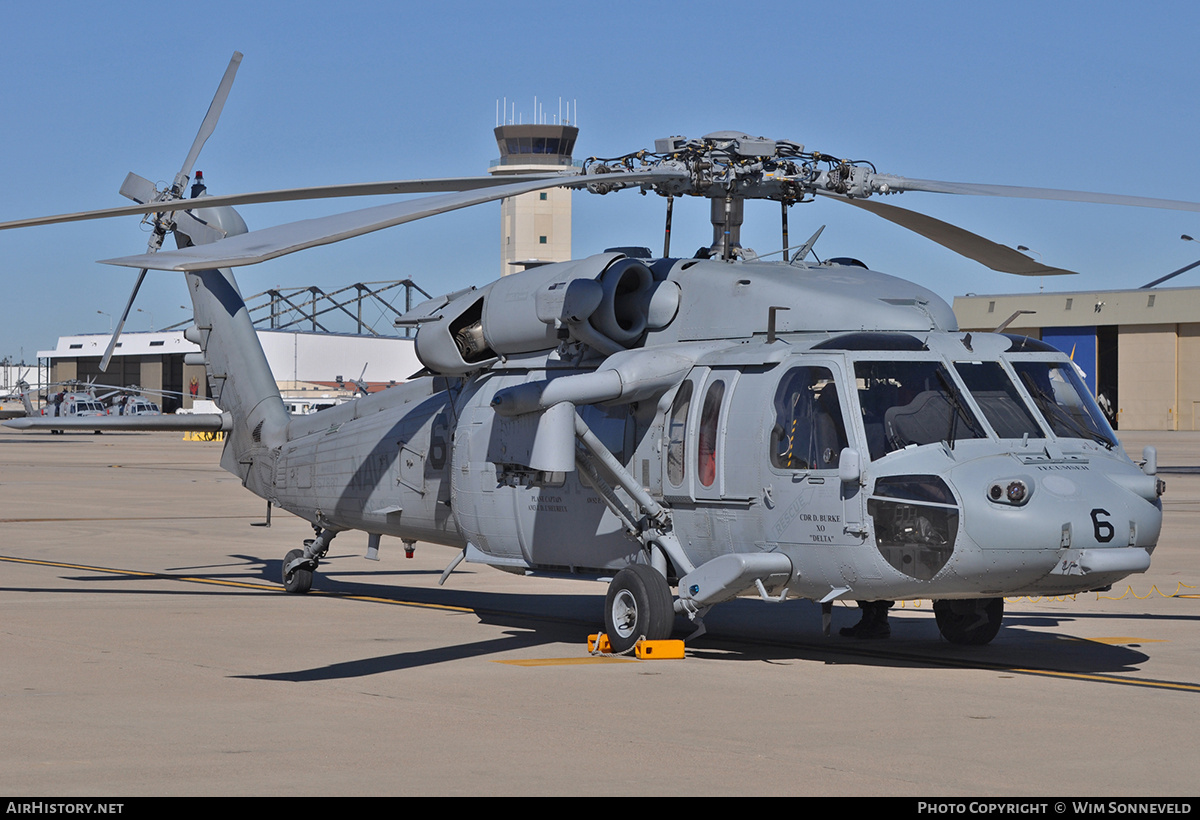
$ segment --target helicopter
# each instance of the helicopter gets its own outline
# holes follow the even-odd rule
[[[32,392],[26,382],[20,382],[23,416],[8,417],[7,426],[25,430],[45,430],[60,434],[67,430],[85,430],[97,432],[116,431],[176,430],[202,432],[218,432],[226,420],[220,412],[190,414],[185,418],[163,414],[160,405],[146,394],[182,397],[177,391],[143,388],[137,385],[105,385],[90,381],[69,380],[48,385],[45,405],[36,409],[29,398]],[[108,391],[97,396],[98,387]]]
[[[15,382],[10,386],[6,383],[0,390],[0,413],[0,419],[9,419],[31,414],[32,408],[27,396],[32,389],[26,379],[30,368],[25,368],[16,374]],[[5,381],[8,382],[8,375],[9,360],[5,359],[0,365],[6,368]]]
[[[19,384],[26,419],[40,418],[53,424],[70,420],[76,420],[90,424],[108,416],[108,411],[105,402],[120,392],[115,391],[98,396],[96,390],[97,385],[91,382],[80,382],[76,380],[49,384],[48,389],[57,387],[62,389],[46,393],[46,404],[36,411],[29,398],[29,385],[22,380]],[[52,433],[61,433],[62,429],[50,428]],[[99,428],[96,433],[102,432]]]
[[[50,385],[53,387],[60,386],[64,389],[47,395],[47,402],[39,411],[35,410],[29,398],[28,385],[22,382],[25,419],[18,422],[37,426],[61,434],[68,425],[103,433],[108,419],[114,416],[161,416],[161,410],[157,404],[141,395],[142,389],[135,385],[125,388],[113,387],[110,392],[97,396],[96,387],[110,387],[89,382],[69,381]]]
[[[226,436],[220,464],[268,502],[310,522],[315,536],[285,554],[281,581],[288,593],[307,593],[334,537],[353,530],[367,533],[367,558],[378,559],[382,536],[446,545],[456,551],[441,581],[464,561],[523,575],[555,575],[606,581],[605,629],[615,653],[670,636],[681,617],[699,634],[711,607],[744,595],[775,603],[798,598],[821,602],[827,620],[833,601],[931,600],[940,634],[953,644],[986,645],[1000,630],[1005,596],[1070,594],[1103,588],[1149,567],[1162,525],[1162,483],[1152,447],[1136,463],[1128,456],[1066,355],[1037,340],[1009,334],[961,332],[949,305],[930,290],[845,258],[807,261],[820,230],[788,257],[767,262],[739,243],[746,199],[780,201],[785,249],[788,207],[825,198],[867,210],[998,271],[1026,275],[1068,273],[945,222],[877,200],[904,192],[1004,196],[1199,210],[1197,203],[1045,189],[908,179],[781,140],[728,131],[656,140],[655,148],[587,162],[568,173],[414,180],[212,196],[198,183],[184,196],[200,147],[211,132],[242,56],[235,53],[188,157],[164,190],[132,173],[120,188],[136,205],[4,223],[5,228],[133,214],[143,215],[154,231],[146,254],[103,261],[140,270],[125,316],[148,270],[182,271],[196,317],[185,335],[200,347]],[[602,195],[628,189],[661,195],[668,204],[663,254],[627,247],[540,266],[428,300],[396,321],[417,329],[414,349],[425,369],[409,382],[306,416],[289,416],[255,334],[231,269],[473,205],[561,185]],[[421,198],[250,232],[232,206],[280,200],[395,193],[425,193]],[[690,258],[670,255],[672,201],[685,195],[710,199],[713,244]],[[174,234],[177,250],[160,250],[165,235]]]

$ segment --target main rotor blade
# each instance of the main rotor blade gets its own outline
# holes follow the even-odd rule
[[[1020,275],[1032,276],[1076,274],[1072,271],[1046,266],[1018,251],[991,241],[971,232],[929,216],[872,200],[845,197],[834,194],[825,195],[858,207],[915,232],[961,255],[978,262],[993,270]]]
[[[955,194],[1039,199],[1107,204],[1200,212],[1200,203],[1165,199],[1032,187],[939,181],[935,180],[913,179],[885,174],[873,177],[873,185],[886,184],[892,192],[913,191]]]
[[[215,196],[203,196],[202,200],[188,199],[154,202],[72,213],[0,222],[0,230],[131,215],[139,215],[224,206],[345,197],[464,191],[507,185],[526,180],[574,179],[578,174],[533,174],[527,175],[438,178],[305,187]]]
[[[192,146],[177,177],[177,181],[190,176],[193,167],[203,146],[208,138],[214,131],[234,80],[238,68],[243,57],[242,53],[235,51],[220,83]]]
[[[129,298],[112,335],[99,367],[102,372],[106,372],[124,325],[130,313],[137,295],[146,275],[148,269],[142,267]]]
[[[209,244],[176,250],[100,261],[106,264],[161,270],[187,271],[250,265],[309,248],[332,243],[434,215],[550,187],[581,187],[598,180],[587,175],[567,178],[541,179],[496,187],[480,192],[460,192],[427,197],[319,218],[295,222],[238,235]],[[631,185],[680,178],[684,172],[673,169],[653,170],[608,176],[603,179]]]

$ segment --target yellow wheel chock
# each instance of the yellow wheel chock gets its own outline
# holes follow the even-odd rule
[[[641,640],[634,645],[634,656],[641,660],[668,659],[683,659],[685,655],[685,643],[681,640]],[[611,654],[613,649],[606,633],[588,635],[588,652],[594,654]]]

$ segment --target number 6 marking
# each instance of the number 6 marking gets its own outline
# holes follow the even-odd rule
[[[1111,514],[1106,510],[1101,508],[1096,508],[1089,512],[1093,523],[1095,540],[1101,543],[1106,543],[1112,540],[1116,531],[1113,526],[1109,521],[1100,519],[1100,515],[1107,516]]]

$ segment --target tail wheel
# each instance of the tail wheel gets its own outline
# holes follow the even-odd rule
[[[1003,615],[1004,598],[991,598],[989,599],[945,600],[934,601],[933,606],[936,622],[943,637],[951,643],[959,645],[985,645],[995,638],[1000,628]]]
[[[293,549],[286,554],[283,563],[283,583],[285,590],[289,593],[306,593],[311,589],[313,578],[313,572],[309,569],[297,568],[289,572],[287,568],[292,562],[304,556],[304,551],[300,549]]]
[[[613,651],[618,653],[628,651],[641,639],[662,640],[670,637],[674,624],[674,612],[671,593],[665,578],[648,565],[634,564],[620,571],[610,583],[605,602],[605,626]]]

